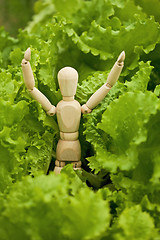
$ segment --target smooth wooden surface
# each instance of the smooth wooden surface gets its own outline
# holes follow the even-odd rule
[[[29,62],[24,59],[22,61],[21,67],[22,65],[23,76],[25,84],[28,90],[32,90],[34,88],[35,84],[35,82],[32,70]]]
[[[60,137],[62,140],[71,141],[77,140],[79,135],[79,134],[78,130],[77,132],[69,133],[60,132]]]
[[[63,168],[64,167],[59,167],[55,166],[54,171],[56,175],[60,174],[60,173]]]
[[[124,50],[119,56],[116,62],[112,68],[108,76],[107,80],[107,84],[112,87],[117,81],[119,77],[124,65],[125,54]]]
[[[50,116],[52,116],[56,114],[56,108],[53,104],[51,108],[48,112],[47,110],[47,114]]]
[[[92,110],[88,108],[89,107],[85,104],[83,104],[81,108],[82,115],[83,114],[87,114],[91,112]]]
[[[60,139],[58,142],[56,152],[56,159],[60,161],[79,161],[81,157],[81,148],[79,140],[72,141],[68,141],[62,140]]]
[[[125,51],[122,51],[119,56],[117,60],[117,61],[119,64],[123,63],[124,65],[125,55]]]
[[[81,161],[76,161],[78,162],[74,162],[70,163],[72,164],[74,169],[79,168],[81,167],[82,163]]]
[[[56,110],[57,108],[57,118],[60,131],[66,133],[72,133],[78,131],[80,122],[81,114],[81,107],[78,101],[74,100],[75,101],[65,101],[61,100],[57,105]]]
[[[29,48],[25,51],[24,58],[26,61],[30,61],[31,59],[31,49]]]
[[[110,72],[107,79],[107,83],[112,87],[117,81],[119,77],[122,70],[123,66],[121,66],[116,62]]]
[[[125,56],[125,52],[123,51],[119,56],[116,62],[112,68],[108,76],[106,83],[93,94],[89,99],[86,104],[86,106],[90,109],[92,109],[96,107],[105,97],[110,90],[111,88],[117,81],[123,68]],[[85,104],[82,109],[82,112],[86,113],[90,110],[86,110],[85,112]]]
[[[56,160],[55,162],[55,166],[59,167],[63,167],[68,164],[67,162],[63,161]],[[71,162],[71,163],[74,169],[75,168],[80,168],[82,164],[82,162],[80,161],[74,161],[76,162]]]
[[[55,166],[59,167],[63,167],[67,164],[63,161],[56,160],[55,162]]]
[[[68,96],[63,96],[63,101],[73,101],[74,100],[74,96],[66,97]]]
[[[60,90],[61,90],[62,96],[66,96],[71,97],[75,95],[76,93],[78,78],[78,73],[74,68],[70,67],[64,67],[66,68],[62,68],[58,73],[58,79]]]
[[[32,91],[30,91],[31,96],[40,103],[45,111],[49,111],[52,107],[52,105],[49,100],[45,97],[46,96],[42,94],[38,89],[34,87]]]
[[[104,85],[95,92],[89,99],[86,104],[86,106],[90,109],[92,109],[96,107],[105,97],[110,90],[112,88],[107,87],[105,83]]]
[[[31,59],[31,51],[29,47],[24,54],[24,59],[23,59],[21,64],[22,68],[24,81],[27,88],[33,98],[40,103],[45,111],[47,111],[47,114],[51,116],[52,116],[56,113],[56,109],[55,106],[53,106],[44,94],[40,92],[36,87],[35,89],[35,82],[33,74],[29,60]]]

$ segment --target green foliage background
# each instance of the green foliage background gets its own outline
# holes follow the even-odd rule
[[[59,239],[64,240],[98,239],[105,240],[153,240],[160,240],[160,103],[159,99],[160,93],[160,0],[86,0],[40,0],[35,2],[34,7],[32,1],[15,1],[7,1],[7,21],[12,20],[12,14],[17,17],[15,27],[8,33],[1,26],[0,31],[0,195],[0,240],[18,239],[37,240]],[[105,82],[109,72],[121,51],[125,49],[126,55],[125,66],[119,80],[106,97],[89,115],[82,116],[80,127],[80,139],[82,150],[82,162],[83,170],[74,172],[71,166],[67,165],[59,176],[55,176],[52,171],[54,167],[56,146],[59,137],[59,133],[56,118],[47,116],[40,105],[31,98],[24,85],[21,68],[21,62],[24,52],[30,46],[32,53],[31,63],[37,87],[45,94],[54,105],[60,101],[61,97],[57,81],[57,73],[63,66],[70,66],[76,68],[79,73],[79,81],[76,98],[82,105]],[[21,27],[25,24],[25,28],[17,33],[17,27]],[[31,21],[32,9],[34,9],[34,14]]]

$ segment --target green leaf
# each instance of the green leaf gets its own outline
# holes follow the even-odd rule
[[[139,0],[94,0],[90,1],[78,0],[59,1],[55,0],[37,0],[35,7],[35,16],[24,30],[20,30],[16,38],[11,38],[1,27],[0,32],[0,76],[1,80],[0,97],[0,239],[28,239],[46,240],[55,239],[101,239],[105,240],[126,239],[159,239],[160,223],[160,187],[159,183],[160,175],[160,127],[160,109],[159,96],[160,72],[159,68],[160,56],[159,5],[158,0],[149,1]],[[121,51],[125,49],[126,57],[123,71],[118,81],[105,98],[90,114],[82,116],[79,132],[82,152],[81,157],[83,171],[74,171],[70,164],[64,167],[59,176],[50,173],[46,176],[50,164],[53,169],[59,133],[56,117],[47,116],[41,105],[31,98],[25,87],[20,64],[25,51],[29,46],[32,52],[31,65],[35,79],[36,87],[56,106],[62,97],[58,86],[57,73],[62,67],[69,66],[73,67],[79,72],[79,80],[76,98],[83,105],[95,91],[105,83],[109,72]],[[5,4],[10,9],[14,4],[13,11],[19,11],[24,3],[20,6],[18,0],[14,0],[12,4]],[[31,12],[26,9],[27,16]],[[27,18],[23,15],[22,22]]]
[[[132,77],[130,82],[126,81],[125,84],[125,86],[127,86],[128,91],[141,91],[143,92],[147,90],[147,86],[150,79],[150,75],[153,68],[153,66],[150,66],[150,62],[144,63],[145,62],[140,62],[139,65],[139,69],[133,77]]]
[[[78,8],[80,8],[83,3],[81,0],[71,0],[67,1],[65,0],[59,1],[57,0],[53,0],[54,6],[55,6],[57,11],[61,13],[62,15],[66,17],[70,17]]]
[[[10,54],[10,56],[11,62],[13,66],[17,66],[18,65],[19,67],[23,58],[23,56],[22,52],[20,48],[15,48]]]
[[[148,213],[144,212],[143,213],[141,209],[138,205],[131,208],[126,208],[122,213],[119,218],[117,227],[120,228],[119,233],[115,234],[116,239],[128,239],[128,238],[132,240],[137,239],[141,240],[140,239],[144,238],[147,240],[152,239],[156,239],[158,236],[154,227],[154,222],[153,220]]]
[[[130,92],[125,94],[118,99],[112,102],[104,113],[102,117],[102,122],[97,126],[104,131],[109,135],[111,139],[107,141],[106,149],[101,149],[97,150],[97,160],[106,168],[110,170],[115,171],[115,167],[119,167],[122,169],[126,170],[131,168],[135,168],[138,162],[137,154],[136,150],[136,146],[146,141],[147,133],[144,124],[148,122],[150,115],[156,113],[158,106],[158,100],[153,93],[146,92],[144,95],[142,92],[136,93],[132,93]],[[104,151],[104,154],[101,153]]]
[[[25,156],[25,161],[27,162],[28,166],[28,170],[32,176],[33,175],[37,172],[37,171],[42,170],[46,173],[48,171],[52,156],[52,151],[54,135],[46,131],[42,136],[39,136],[38,139],[36,135],[32,140],[31,146],[29,147],[27,152]]]
[[[160,95],[160,85],[157,85],[154,91],[154,92],[158,98]]]
[[[25,101],[21,101],[16,104],[12,105],[10,104],[12,103],[2,100],[0,100],[0,106],[1,104],[0,111],[0,127],[1,131],[4,125],[5,126],[11,127],[15,124],[21,121],[26,113],[28,113],[28,109],[27,104]]]
[[[12,81],[12,77],[11,73],[3,72],[0,73],[1,84],[0,93],[0,97],[4,99],[4,100],[8,100],[12,98],[13,101],[15,86],[13,79]]]
[[[137,0],[139,1],[136,0],[135,3],[139,5],[148,16],[154,16],[157,22],[160,22],[159,12],[160,8],[160,2],[158,0],[154,0],[151,2],[148,0],[139,0],[141,1]]]
[[[40,175],[34,178],[28,177],[23,179],[23,181],[15,184],[8,195],[6,196],[1,213],[0,221],[1,225],[1,236],[8,238],[12,235],[12,239],[19,239],[23,233],[24,238],[53,239],[53,237],[57,239],[93,239],[102,235],[109,226],[110,218],[109,208],[107,202],[103,200],[101,194],[92,192],[92,190],[83,185],[74,191],[74,197],[71,193],[72,187],[75,188],[74,181],[76,177],[69,178],[65,173],[60,174],[62,175],[56,176],[52,174],[48,176]],[[8,231],[8,226],[11,230]],[[15,227],[10,228],[11,225]]]

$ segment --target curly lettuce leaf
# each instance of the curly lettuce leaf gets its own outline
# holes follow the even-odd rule
[[[154,67],[150,65],[150,62],[145,63],[142,61],[140,62],[139,63],[139,69],[133,77],[132,77],[130,82],[128,81],[125,82],[125,86],[127,86],[127,90],[130,91],[141,91],[143,92],[147,90],[148,83],[150,79],[150,75],[153,68]]]
[[[27,102],[23,101],[11,106],[10,102],[7,102],[3,100],[0,100],[0,113],[1,111],[0,118],[0,156],[1,162],[0,160],[1,170],[1,178],[0,191],[4,191],[8,184],[12,182],[12,178],[14,174],[17,174],[17,172],[21,172],[23,170],[21,169],[18,170],[19,164],[20,156],[19,154],[24,152],[25,151],[24,146],[25,148],[25,139],[23,139],[23,135],[16,135],[15,132],[17,125],[24,117],[28,112]]]
[[[126,60],[126,66],[130,69],[135,69],[137,66],[139,58],[144,56],[150,52],[155,50],[155,48],[159,42],[159,23],[156,22],[153,17],[148,17],[146,13],[132,1],[118,1],[112,2],[103,0],[99,1],[95,0],[91,1],[78,1],[74,2],[74,7],[69,9],[69,11],[66,10],[68,6],[72,5],[72,0],[65,2],[54,1],[45,2],[47,6],[54,6],[57,11],[61,15],[63,20],[56,16],[56,20],[61,26],[62,35],[58,41],[61,45],[66,37],[65,46],[63,43],[63,53],[68,54],[74,46],[75,57],[82,58],[92,68],[104,68],[112,65],[114,56],[118,56],[121,51],[125,50],[128,57]],[[37,33],[36,35],[45,37],[39,27],[44,24],[45,25],[48,17],[48,21],[52,22],[50,13],[50,16],[46,16],[45,20],[37,24],[38,31],[32,31]],[[79,59],[74,59],[75,63]],[[46,34],[48,31],[44,30]],[[54,25],[54,31],[56,29]]]
[[[101,162],[105,167],[114,172],[118,168],[125,170],[129,170],[133,168],[137,165],[138,161],[136,146],[143,142],[145,142],[147,137],[147,132],[144,126],[148,121],[151,115],[156,114],[159,104],[158,106],[159,101],[152,93],[146,92],[145,94],[141,93],[143,92],[135,93],[128,92],[116,100],[111,103],[105,112],[102,117],[102,122],[97,126],[104,131],[109,135],[111,139],[108,143],[106,148],[99,151],[97,151],[97,160]],[[104,154],[101,152],[104,151]]]
[[[143,11],[144,12],[149,16],[154,16],[157,22],[160,22],[159,12],[160,10],[160,2],[158,0],[154,0],[151,2],[148,0],[135,0],[135,3],[141,7]]]
[[[158,235],[158,234],[154,226],[154,221],[148,213],[144,212],[143,213],[139,205],[130,208],[126,208],[119,217],[118,222],[116,227],[119,229],[118,233],[112,234],[116,237],[115,238],[120,240],[124,239],[128,239],[128,238],[133,240],[136,239],[140,239],[144,238],[149,240],[150,239],[157,239]]]
[[[1,225],[0,232],[3,239],[12,237],[12,239],[19,239],[23,236],[24,239],[34,239],[32,238],[45,239],[91,239],[100,238],[109,226],[110,220],[110,216],[108,203],[102,199],[101,194],[95,193],[90,189],[83,185],[76,175],[73,171],[70,171],[71,179],[66,172],[58,176],[51,174],[48,176],[40,175],[34,178],[29,177],[22,179],[24,181],[14,184],[9,194],[5,196],[5,200],[3,203],[3,207],[1,210],[1,214],[0,221]],[[76,186],[78,186],[75,190],[75,185],[74,181],[81,183]],[[10,231],[7,231],[9,227]]]
[[[158,239],[157,231],[160,230],[159,179],[160,134],[159,127],[160,118],[159,95],[160,74],[159,67],[159,17],[158,13],[159,3],[155,0],[151,3],[147,1],[116,0],[112,1],[96,0],[91,1],[75,0],[62,1],[52,0],[39,1],[35,5],[36,15],[25,30],[20,30],[17,39],[13,39],[1,28],[0,33],[0,61],[1,67],[0,74],[1,78],[0,101],[1,110],[0,121],[0,221],[1,225],[0,234],[2,239],[101,239]],[[32,53],[31,63],[37,87],[45,94],[55,106],[62,97],[58,89],[57,74],[59,69],[67,65],[76,68],[79,73],[79,83],[76,98],[82,105],[104,83],[113,64],[121,51],[125,49],[126,55],[125,66],[119,80],[106,97],[89,115],[83,117],[80,127],[80,140],[82,148],[82,166],[86,171],[79,172],[80,180],[70,166],[65,167],[60,176],[51,175],[47,176],[39,172],[47,172],[50,162],[54,160],[56,147],[59,136],[56,118],[47,116],[40,105],[34,101],[26,90],[23,79],[20,65],[24,52],[30,46]],[[106,185],[96,193],[94,190]],[[86,187],[86,183],[94,188]],[[25,178],[26,174],[33,176]],[[73,4],[73,8],[68,7]]]

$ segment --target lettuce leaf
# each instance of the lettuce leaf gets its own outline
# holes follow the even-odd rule
[[[53,237],[57,239],[92,239],[102,235],[109,226],[110,218],[109,207],[106,201],[103,200],[101,194],[95,193],[90,189],[83,185],[71,168],[67,172],[57,176],[51,174],[47,176],[40,174],[36,178],[26,177],[21,182],[14,184],[14,185],[9,194],[4,201],[0,219],[1,226],[0,231],[2,239],[9,239],[12,235],[12,239],[17,239],[17,237],[24,237],[24,239],[32,239],[36,238],[41,239],[53,239]],[[9,227],[10,231],[7,230]]]
[[[122,0],[94,0],[90,1],[78,0],[59,1],[55,0],[38,0],[35,5],[35,15],[24,30],[19,30],[17,37],[13,38],[1,28],[0,33],[0,75],[1,81],[0,96],[0,235],[2,240],[13,239],[109,239],[159,239],[160,225],[160,206],[159,202],[160,194],[159,180],[160,176],[160,133],[159,126],[160,118],[159,87],[160,83],[159,56],[160,44],[159,5],[158,0],[151,1]],[[79,133],[82,150],[82,170],[75,173],[70,165],[66,166],[62,171],[61,175],[56,176],[51,172],[54,167],[56,147],[59,137],[59,131],[56,118],[47,116],[41,106],[27,92],[24,83],[21,68],[21,61],[25,51],[30,46],[32,53],[31,64],[37,88],[48,97],[52,104],[56,105],[62,98],[58,85],[57,74],[60,69],[65,66],[75,67],[79,74],[79,80],[76,98],[83,105],[95,91],[106,82],[109,72],[121,51],[125,49],[126,55],[125,65],[119,80],[100,104],[90,114],[82,116]]]

